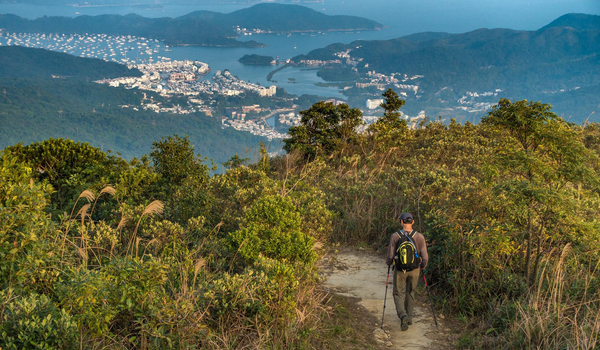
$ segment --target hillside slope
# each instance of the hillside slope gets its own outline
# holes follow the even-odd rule
[[[142,74],[138,69],[130,69],[124,65],[112,62],[106,62],[99,59],[94,59],[82,58],[67,54],[42,49],[28,48],[17,46],[4,46],[0,48],[0,77],[18,77],[23,78],[27,77],[46,78],[50,78],[54,76],[66,77],[81,80],[95,80],[131,76],[141,76]]]
[[[167,106],[179,102],[171,101],[153,93],[101,85],[91,82],[100,78],[140,74],[139,71],[128,70],[126,66],[94,59],[84,58],[38,49],[18,47],[1,47],[0,52],[0,138],[0,148],[22,142],[28,144],[51,138],[67,138],[89,143],[94,146],[117,152],[128,158],[139,157],[150,151],[152,142],[173,134],[188,135],[199,153],[212,159],[219,164],[237,153],[242,154],[248,148],[256,147],[263,138],[229,129],[222,129],[220,121],[200,113],[182,116],[141,110],[137,111],[144,96],[151,97]],[[62,79],[52,79],[58,75]]]

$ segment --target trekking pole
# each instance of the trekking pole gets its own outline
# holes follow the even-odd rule
[[[430,295],[429,291],[429,287],[426,280],[425,274],[423,271],[423,269],[420,270],[423,272],[423,277],[426,288],[428,298],[432,312],[434,320],[436,327],[437,330],[439,331],[437,320],[434,309],[432,301]]]
[[[381,329],[383,329],[385,312],[386,304],[387,293],[388,289],[389,277],[391,265],[389,265],[388,268],[386,283],[386,289],[384,299],[383,314],[382,316]]]

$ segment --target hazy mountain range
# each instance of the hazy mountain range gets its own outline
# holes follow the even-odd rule
[[[12,32],[76,34],[91,33],[100,33],[114,35],[132,35],[162,40],[169,45],[195,45],[233,47],[237,46],[258,47],[263,45],[255,41],[239,41],[234,39],[239,35],[233,27],[237,26],[251,30],[258,29],[263,31],[282,32],[322,31],[355,29],[368,30],[380,29],[382,24],[363,18],[352,16],[329,16],[303,6],[276,4],[260,4],[226,14],[208,11],[198,11],[176,18],[148,18],[133,14],[123,16],[119,15],[80,16],[74,18],[66,17],[43,17],[31,20],[10,14],[0,15],[0,27]]]
[[[391,40],[377,41],[356,41],[349,44],[336,44],[312,51],[306,55],[298,56],[294,60],[307,59],[332,60],[337,58],[336,53],[347,51],[353,59],[361,61],[356,67],[360,73],[371,71],[387,74],[397,72],[410,75],[425,75],[419,83],[420,95],[413,98],[441,107],[448,107],[467,92],[484,92],[502,90],[501,95],[512,98],[522,98],[546,100],[550,102],[562,99],[561,95],[575,90],[596,91],[600,89],[600,16],[580,14],[568,14],[535,31],[522,31],[507,29],[482,29],[460,34],[438,33],[421,33]],[[589,92],[579,104],[588,106],[577,113],[579,117],[586,116],[598,107],[599,97],[588,99]],[[575,111],[561,110],[565,113],[575,113]]]

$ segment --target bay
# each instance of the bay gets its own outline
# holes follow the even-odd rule
[[[564,14],[573,12],[600,14],[600,1],[596,0],[434,0],[326,0],[322,3],[304,5],[329,15],[355,15],[379,21],[386,26],[383,30],[355,32],[333,32],[309,34],[279,35],[269,34],[242,36],[238,40],[256,40],[268,46],[261,48],[174,47],[172,52],[166,52],[162,55],[175,59],[191,59],[209,63],[213,73],[204,78],[208,79],[218,70],[228,69],[239,78],[266,86],[274,84],[266,80],[267,74],[278,67],[272,66],[245,66],[236,61],[245,54],[258,54],[286,59],[334,43],[349,43],[355,40],[385,40],[423,31],[465,32],[481,28],[508,28],[526,30],[536,30]],[[204,10],[227,13],[247,7],[252,4],[220,3],[205,3],[201,5],[181,4],[162,4],[158,1],[149,5],[127,6],[93,6],[87,7],[36,5],[20,3],[0,3],[0,13],[11,13],[28,18],[36,18],[44,16],[67,16],[135,13],[148,17],[176,17],[198,10]],[[327,97],[343,98],[336,88],[314,86],[323,80],[316,76],[316,71],[291,67],[274,74],[275,85],[282,87],[292,94],[312,94]]]
[[[290,35],[264,34],[240,37],[240,40],[255,40],[268,45],[262,48],[224,48],[189,46],[172,48],[173,52],[164,53],[163,55],[177,60],[188,59],[197,60],[208,63],[213,71],[204,78],[209,79],[216,71],[227,69],[241,79],[265,86],[276,85],[283,88],[289,93],[298,95],[309,94],[326,97],[345,98],[336,88],[315,86],[314,84],[325,82],[316,75],[317,70],[295,67],[288,67],[275,74],[272,79],[278,82],[267,82],[267,77],[270,72],[278,68],[278,66],[262,66],[244,65],[238,62],[239,58],[247,54],[254,54],[277,57],[281,60],[290,59],[295,56],[335,43],[348,43],[358,40],[374,40],[384,38],[392,38],[395,34],[388,28],[379,31],[341,32],[329,32],[309,34],[301,34],[297,33]]]

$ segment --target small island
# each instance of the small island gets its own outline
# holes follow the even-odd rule
[[[257,65],[266,66],[275,64],[275,59],[271,56],[265,56],[254,54],[250,54],[252,55],[245,55],[238,60],[241,63],[245,65]]]

